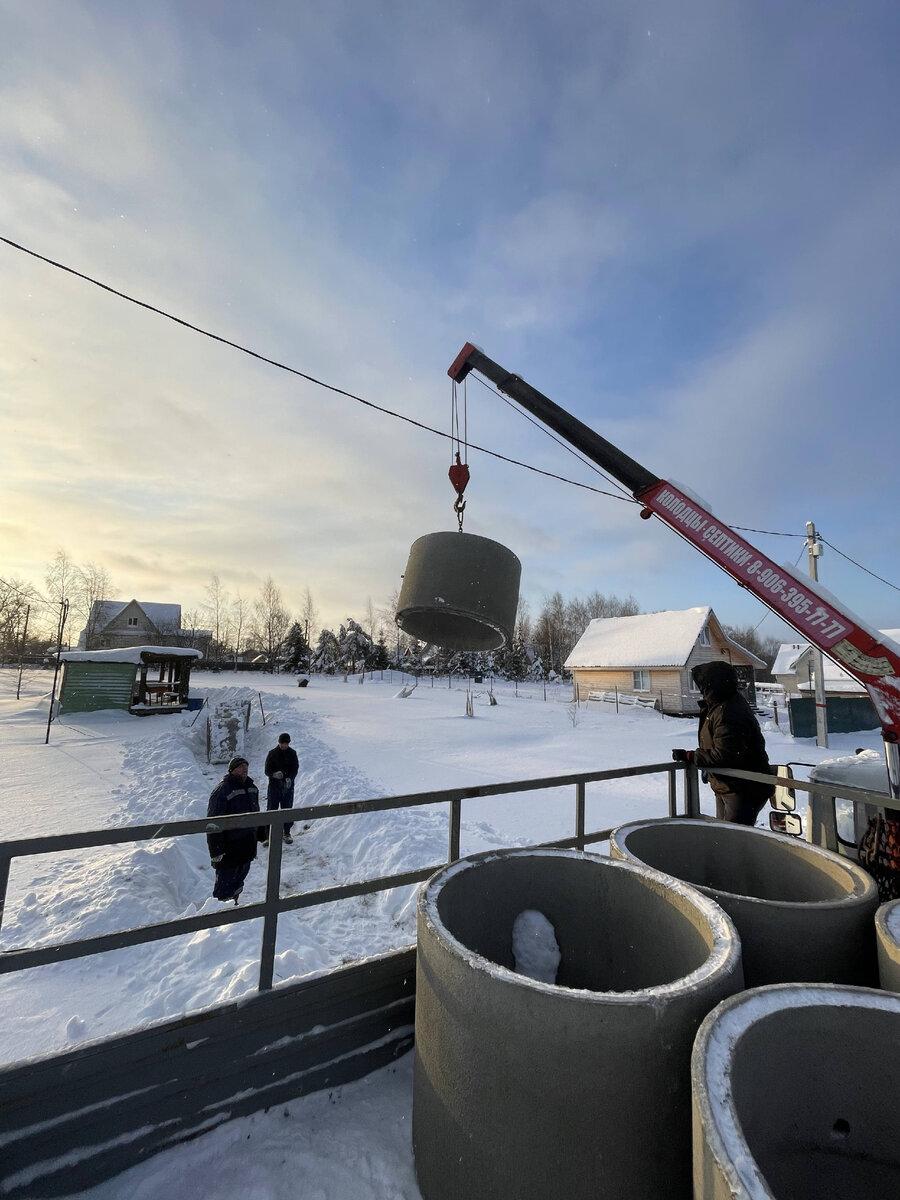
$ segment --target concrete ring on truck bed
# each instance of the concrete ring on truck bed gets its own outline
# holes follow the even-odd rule
[[[883,904],[877,911],[875,918],[879,980],[882,989],[900,993],[900,898]]]
[[[785,982],[824,982],[871,986],[877,983],[874,920],[879,898],[874,881],[861,867],[838,855],[784,835],[718,820],[669,818],[631,823],[614,830],[609,840],[612,857],[652,866],[694,886],[718,902],[730,914],[741,936],[745,979],[748,987]]]
[[[698,1033],[692,1059],[694,1142],[694,1193],[696,1200],[867,1200],[900,1196],[900,1140],[897,1136],[900,1065],[900,996],[869,989],[831,985],[786,984],[754,989],[728,999],[706,1018]]]
[[[642,1200],[654,1195],[686,1200],[690,1197],[690,1051],[698,1026],[711,1007],[743,987],[739,938],[727,914],[701,893],[648,868],[572,850],[512,850],[465,858],[438,871],[419,894],[413,1124],[413,1144],[418,1184],[425,1200],[455,1200],[466,1195],[500,1200],[595,1199]],[[559,955],[545,982],[515,971],[514,928],[522,914],[542,914]]]

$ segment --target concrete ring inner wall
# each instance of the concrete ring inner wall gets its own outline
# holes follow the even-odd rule
[[[874,924],[878,898],[874,880],[859,866],[825,850],[775,833],[720,821],[670,818],[628,824],[613,831],[609,845],[614,858],[643,863],[682,879],[716,900],[733,918],[741,936],[747,986],[796,981],[842,983],[869,986],[877,982]]]
[[[826,985],[814,987],[780,985],[746,992],[723,1003],[704,1021],[696,1040],[692,1068],[694,1099],[694,1179],[696,1200],[822,1200],[826,1197],[860,1200],[900,1195],[900,1140],[897,1136],[900,1065],[900,998],[873,990]]]

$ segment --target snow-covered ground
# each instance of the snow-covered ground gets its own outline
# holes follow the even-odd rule
[[[569,689],[549,689],[495,685],[496,705],[476,686],[473,718],[467,718],[464,685],[426,681],[401,699],[399,677],[320,678],[299,690],[295,678],[195,673],[191,692],[217,700],[244,694],[254,702],[244,751],[261,785],[263,757],[281,731],[289,731],[301,762],[296,803],[308,805],[667,761],[672,747],[696,745],[696,722],[606,705],[571,707]],[[116,713],[81,714],[54,722],[46,745],[48,673],[27,675],[21,700],[15,700],[16,672],[0,670],[0,741],[5,785],[0,803],[0,839],[205,815],[207,796],[224,769],[205,763],[205,714],[191,727],[195,714],[138,718]],[[172,1150],[91,1194],[97,1196],[294,1196],[301,1176],[308,1199],[417,1197],[409,1148],[410,1069],[406,1061],[355,1084],[229,1125],[189,1145]],[[0,1062],[18,1060],[239,996],[256,987],[260,933],[258,921],[0,977]],[[40,945],[216,909],[204,838],[194,838],[19,860],[14,862],[0,949]],[[283,891],[291,893],[439,863],[447,857],[447,805],[315,822],[295,831],[294,846],[285,847]],[[415,940],[414,888],[286,915],[280,919],[275,974],[276,984]],[[573,793],[533,792],[463,803],[462,853],[563,837],[573,833]],[[668,811],[664,775],[592,785],[588,790],[588,829]],[[764,727],[771,760],[813,763],[881,744],[877,732],[833,736],[826,752],[808,740],[796,741],[769,721]],[[263,899],[264,869],[261,860],[252,869],[244,895],[248,901]],[[704,788],[704,809],[713,811],[710,793]]]

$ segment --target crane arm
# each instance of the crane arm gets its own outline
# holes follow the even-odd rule
[[[775,563],[676,486],[657,477],[513,373],[502,368],[471,343],[466,343],[447,373],[458,382],[474,369],[629,489],[641,506],[641,517],[656,516],[765,604],[805,639],[823,651],[865,687],[875,707],[889,751],[888,758],[892,795],[900,795],[900,661],[896,648],[884,642],[845,609],[810,586],[810,581]]]

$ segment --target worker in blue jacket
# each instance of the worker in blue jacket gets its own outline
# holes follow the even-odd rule
[[[237,903],[252,861],[256,858],[258,842],[265,840],[266,826],[251,826],[221,830],[214,827],[206,834],[211,863],[217,873],[213,896],[222,901],[233,900]],[[211,818],[247,813],[259,812],[259,791],[248,774],[249,762],[241,756],[234,756],[228,764],[228,771],[209,797],[206,817]]]

